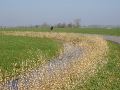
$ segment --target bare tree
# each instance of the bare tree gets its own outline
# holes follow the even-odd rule
[[[59,28],[65,28],[66,27],[66,23],[58,23],[56,26]]]
[[[75,27],[80,27],[80,22],[81,20],[79,18],[74,20]]]
[[[41,26],[44,27],[49,27],[49,23],[48,25],[45,21]]]
[[[68,27],[72,28],[73,26],[73,24],[72,23],[68,23],[67,26]]]

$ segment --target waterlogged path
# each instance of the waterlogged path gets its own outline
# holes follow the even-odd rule
[[[103,35],[102,37],[107,40],[109,40],[117,43],[120,44],[120,36],[107,36]]]
[[[53,60],[52,60],[48,63],[47,63],[44,65],[43,66],[31,71],[32,72],[26,73],[28,74],[18,76],[17,78],[6,82],[6,83],[0,85],[0,90],[32,90],[30,89],[34,90],[34,86],[37,90],[37,86],[38,88],[40,87],[47,82],[51,83],[49,82],[51,79],[55,79],[54,78],[57,74],[57,72],[65,71],[65,70],[69,69],[71,61],[72,63],[74,59],[75,60],[78,60],[78,58],[82,57],[83,51],[83,49],[79,48],[81,47],[75,46],[71,44],[66,43],[65,45],[64,43],[64,50],[63,54],[62,54],[57,58]]]
[[[81,34],[79,35],[90,36],[97,36],[101,37],[106,40],[112,41],[117,43],[120,44],[120,36],[115,36],[107,35],[103,35],[91,34]]]
[[[85,49],[79,47],[69,43],[65,43],[64,46],[64,53],[62,54],[58,57],[52,60],[48,63],[47,63],[44,65],[38,68],[33,70],[30,72],[23,75],[21,75],[17,77],[16,78],[6,82],[6,83],[0,85],[0,90],[40,90],[39,88],[43,86],[49,84],[47,83],[51,83],[51,80],[54,80],[56,76],[58,77],[63,74],[65,74],[61,72],[63,72],[67,71],[71,65],[71,63],[75,61],[76,60],[78,60],[78,58],[82,58],[82,56],[85,52]],[[108,40],[116,42],[120,44],[120,37],[114,36],[110,36],[96,35],[102,37],[106,40]],[[92,36],[96,36],[93,34],[80,34],[82,35],[89,36],[87,35]],[[61,79],[63,78],[60,76],[60,80]],[[58,74],[59,72],[60,74]],[[64,79],[64,75],[63,76]]]

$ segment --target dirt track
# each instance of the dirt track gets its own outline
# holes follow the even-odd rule
[[[109,40],[120,44],[120,36],[111,36],[103,35],[102,37],[107,40]]]
[[[106,40],[112,41],[117,43],[120,44],[120,36],[116,36],[104,35],[91,34],[81,34],[79,35],[92,36],[97,36],[102,37]]]

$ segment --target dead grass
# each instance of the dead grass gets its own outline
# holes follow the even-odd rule
[[[39,82],[33,83],[31,83],[29,89],[32,90],[69,90],[73,88],[77,83],[82,84],[84,84],[89,77],[95,74],[96,74],[98,66],[100,69],[104,63],[105,65],[107,61],[104,61],[104,57],[105,57],[108,51],[107,42],[101,38],[99,37],[81,36],[79,34],[69,33],[61,33],[43,32],[27,32],[29,31],[23,32],[19,32],[9,31],[7,32],[1,32],[2,34],[7,35],[23,36],[34,37],[45,37],[54,39],[61,40],[65,42],[67,42],[80,47],[84,49],[85,51],[83,55],[78,60],[72,61],[68,67],[64,70],[63,71],[59,70],[56,70],[54,77],[49,77],[47,73],[44,74],[43,77],[42,83],[37,83]],[[21,90],[25,90],[24,86],[21,84],[19,88]],[[43,71],[45,72],[47,71]]]

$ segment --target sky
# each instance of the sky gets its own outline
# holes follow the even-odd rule
[[[72,22],[76,19],[80,19],[81,21],[81,25],[120,25],[120,0],[0,0],[0,26],[18,26],[33,25],[37,25],[47,22],[45,23],[52,24],[56,24],[60,22],[68,23]]]

